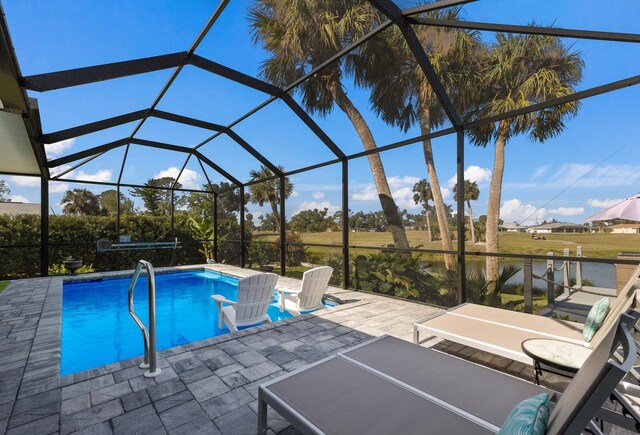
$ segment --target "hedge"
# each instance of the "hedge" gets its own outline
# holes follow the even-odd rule
[[[49,264],[61,264],[68,255],[82,260],[84,264],[91,264],[96,271],[131,269],[133,263],[140,259],[148,260],[157,267],[170,265],[172,258],[175,265],[204,263],[204,256],[199,252],[200,246],[199,242],[193,238],[188,227],[185,215],[176,215],[174,234],[171,230],[170,216],[135,215],[122,215],[120,234],[130,234],[133,241],[170,241],[175,234],[182,247],[176,251],[169,249],[126,251],[96,253],[96,243],[98,239],[116,240],[116,226],[114,217],[102,216],[49,216]],[[38,275],[40,270],[40,217],[35,215],[20,215],[16,216],[0,215],[0,278],[14,278],[34,276]],[[239,256],[239,247],[232,244],[220,244],[219,259],[229,263],[237,263]],[[230,232],[238,231],[238,226],[236,222],[224,226]]]

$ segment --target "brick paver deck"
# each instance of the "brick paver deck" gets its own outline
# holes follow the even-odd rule
[[[0,296],[0,433],[17,434],[77,433],[104,434],[116,433],[225,434],[255,434],[257,423],[257,389],[260,384],[372,337],[387,334],[411,341],[413,321],[439,310],[429,306],[377,295],[331,288],[329,292],[344,300],[358,300],[341,306],[161,351],[157,362],[163,373],[154,379],[143,378],[143,371],[137,367],[142,358],[135,358],[64,377],[59,376],[60,350],[62,277],[14,281]],[[431,343],[426,344],[531,380],[531,367],[450,343]],[[288,423],[270,409],[269,419],[270,433],[287,432]],[[208,268],[241,277],[256,272],[225,265],[207,265]],[[279,285],[295,286],[298,280],[281,277]],[[562,389],[562,381],[548,376],[547,383]]]
[[[162,369],[161,375],[153,379],[144,378],[137,358],[64,377],[59,377],[62,277],[14,281],[0,296],[0,433],[6,430],[8,434],[75,433],[254,433],[256,428],[257,390],[259,384],[371,337],[387,333],[410,341],[413,321],[434,311],[432,307],[389,298],[331,288],[330,292],[343,299],[359,299],[353,303],[303,316],[161,351],[157,363]],[[207,267],[237,276],[243,276],[255,272],[230,266],[216,265]],[[271,429],[277,432],[289,425],[274,414],[270,419]],[[279,284],[295,286],[298,280],[282,277]]]

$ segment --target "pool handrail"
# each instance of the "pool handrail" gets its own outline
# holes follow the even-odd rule
[[[137,264],[128,289],[128,301],[129,313],[137,325],[140,329],[143,336],[144,354],[144,362],[140,364],[139,368],[149,368],[144,374],[145,377],[155,377],[161,373],[161,369],[157,367],[156,360],[156,329],[155,306],[155,276],[154,269],[151,263],[145,260],[139,260]],[[148,329],[136,314],[133,299],[134,289],[143,268],[147,269],[148,279],[149,329]]]

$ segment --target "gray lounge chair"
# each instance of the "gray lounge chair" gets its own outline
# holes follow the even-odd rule
[[[461,359],[386,336],[375,339],[261,385],[259,389],[258,433],[264,434],[267,427],[267,405],[271,407],[305,434],[356,434],[454,433],[477,434],[496,433],[514,406],[523,399],[545,391],[557,400],[550,417],[548,434],[578,434],[588,426],[597,433],[597,427],[589,422],[616,386],[632,367],[636,353],[634,341],[625,325],[611,329],[599,343],[561,397],[551,391],[516,378]],[[610,358],[619,343],[625,350],[622,364]]]
[[[534,338],[551,338],[583,346],[592,350],[616,323],[619,316],[637,306],[637,290],[640,286],[640,266],[638,266],[627,284],[613,302],[610,311],[601,328],[589,343],[585,343],[582,334],[584,324],[473,304],[464,304],[418,320],[414,324],[414,342],[420,345],[423,335],[442,338],[487,352],[527,364],[532,364],[532,359],[523,352],[521,345],[523,341]]]
[[[633,382],[621,382],[616,388],[610,397],[613,403],[618,402],[620,407],[604,407],[598,412],[597,417],[603,420],[631,431],[640,432],[640,373],[637,365],[632,368],[627,379]],[[640,328],[637,324],[634,328],[636,334],[640,333]],[[638,342],[636,340],[636,350],[640,349]],[[640,358],[640,353],[637,354]]]

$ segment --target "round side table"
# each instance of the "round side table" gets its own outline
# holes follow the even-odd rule
[[[566,372],[574,374],[579,370],[592,351],[591,349],[577,344],[555,339],[548,339],[536,338],[523,341],[521,345],[522,349],[525,354],[533,359],[534,363],[535,379],[535,383],[539,385],[539,377],[542,373],[541,364]]]

